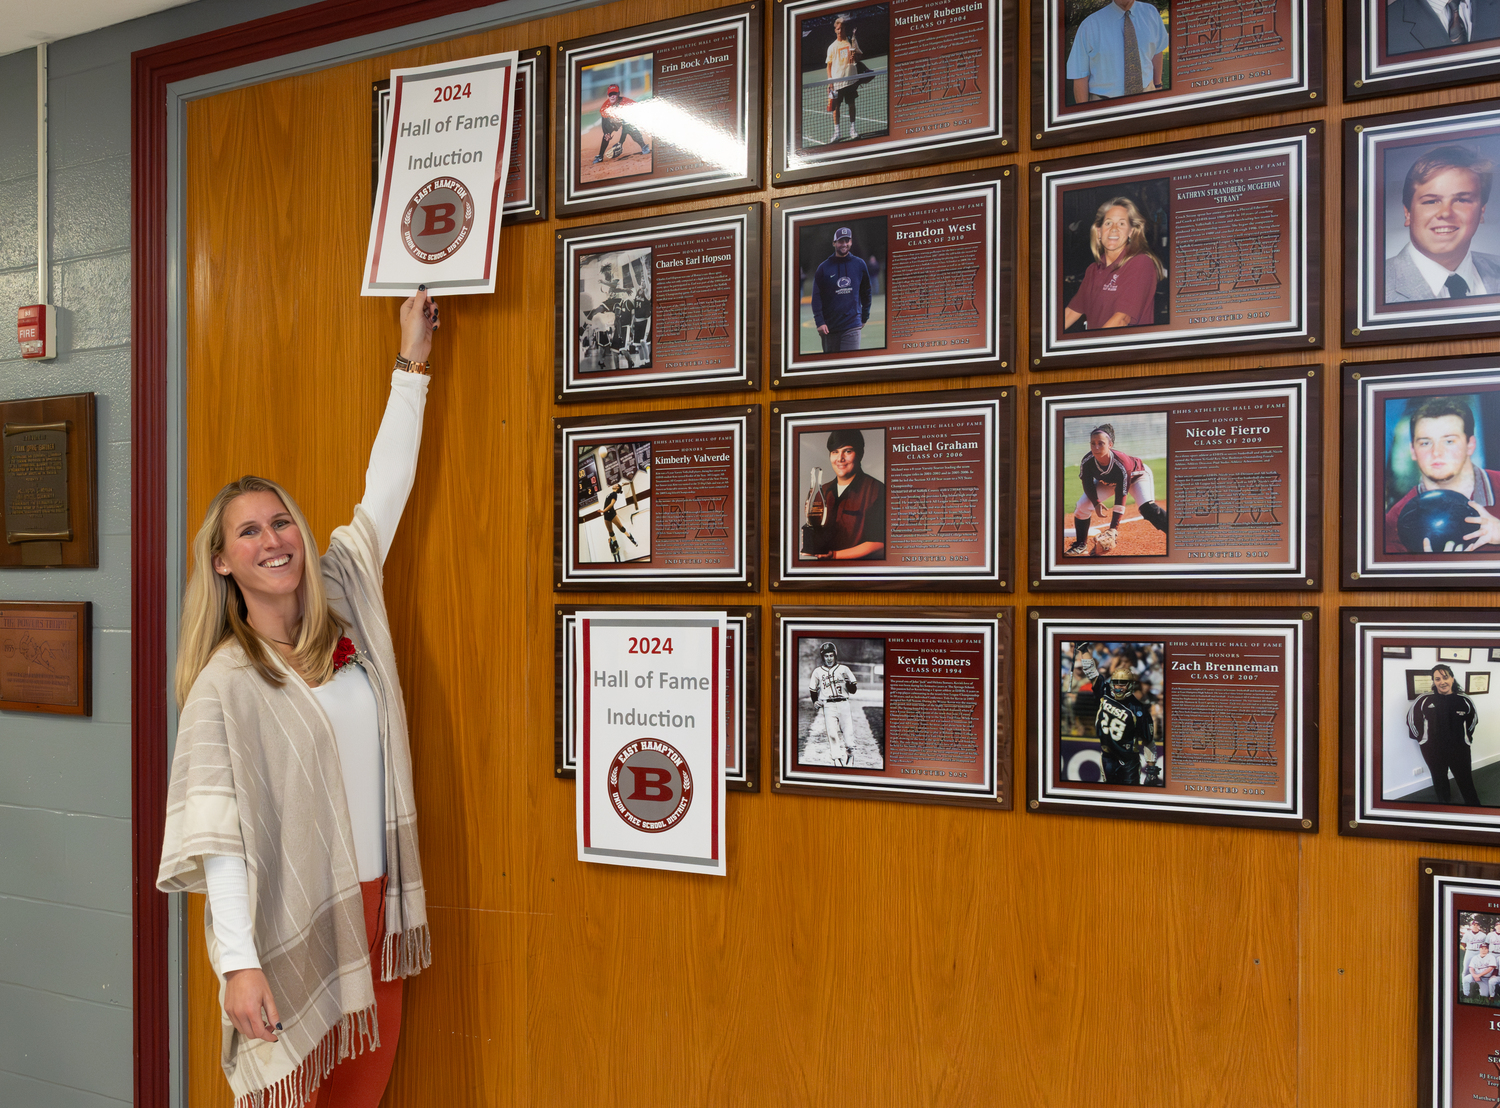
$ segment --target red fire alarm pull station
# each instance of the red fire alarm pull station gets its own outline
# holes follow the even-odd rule
[[[18,310],[17,335],[23,358],[48,360],[55,359],[57,352],[56,308],[48,304],[21,306]]]

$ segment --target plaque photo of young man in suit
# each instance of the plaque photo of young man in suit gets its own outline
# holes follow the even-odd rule
[[[1500,296],[1500,225],[1485,220],[1493,184],[1496,158],[1500,156],[1500,136],[1430,145],[1396,147],[1385,152],[1383,298],[1386,309],[1419,304],[1428,309],[1447,306],[1459,311],[1476,299]]]
[[[1412,54],[1420,51],[1443,50],[1500,38],[1500,0],[1392,0],[1384,6],[1386,55],[1393,56]]]

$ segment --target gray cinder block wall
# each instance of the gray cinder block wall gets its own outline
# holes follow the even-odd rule
[[[97,570],[0,570],[0,599],[89,600],[94,604],[94,713],[91,719],[0,713],[0,1104],[10,1108],[117,1108],[132,1100],[130,796],[130,54],[136,50],[301,6],[297,0],[201,0],[192,4],[51,44],[49,81],[52,268],[52,302],[60,306],[61,355],[52,363],[23,362],[14,337],[15,308],[36,301],[35,52],[26,50],[0,58],[0,396],[3,400],[92,390],[99,398],[100,565]]]

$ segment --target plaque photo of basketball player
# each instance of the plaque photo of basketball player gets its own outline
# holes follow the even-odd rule
[[[777,718],[774,791],[1010,808],[1011,804],[1007,678],[1010,671],[1011,613],[990,608],[799,608],[774,608]]]
[[[1256,350],[1317,348],[1322,340],[1319,270],[1321,129],[1297,126],[1141,147],[1033,164],[1030,171],[1032,243],[1040,246],[1040,264],[1031,267],[1032,368],[1114,364]]]
[[[651,293],[652,249],[645,247],[604,254],[583,255],[579,260],[578,331],[579,338],[578,361],[579,372],[584,374],[624,369],[651,369]]]
[[[1342,634],[1341,773],[1341,834],[1500,845],[1500,707],[1492,707],[1488,689],[1499,664],[1490,658],[1500,645],[1500,620],[1493,611],[1449,608],[1400,609],[1351,607],[1339,610]]]
[[[1500,573],[1500,361],[1489,359],[1430,359],[1419,362],[1345,365],[1345,440],[1352,463],[1345,466],[1345,587],[1388,587],[1399,580],[1409,587],[1491,587]]]
[[[1489,208],[1500,151],[1500,110],[1470,104],[1345,121],[1345,249],[1344,344],[1427,341],[1447,337],[1500,334],[1500,225]]]
[[[1028,811],[1313,831],[1317,821],[1317,612],[1298,608],[1042,608],[1028,609],[1029,650],[1026,700],[1029,706]]]

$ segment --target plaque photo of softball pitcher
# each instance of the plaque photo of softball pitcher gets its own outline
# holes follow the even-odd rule
[[[581,99],[579,119],[579,174],[581,182],[586,183],[652,173],[652,139],[642,128],[640,105],[652,98],[654,54],[647,52],[594,65],[583,66],[581,72]]]
[[[885,769],[884,670],[886,644],[883,638],[826,638],[804,635],[798,638],[799,703],[797,717],[797,763],[803,765],[834,766],[881,770]]]
[[[578,371],[582,374],[652,367],[652,247],[638,247],[582,256],[579,260],[577,300],[578,308]]]
[[[1069,781],[1155,787],[1165,787],[1166,750],[1164,708],[1163,642],[1065,641],[1060,643],[1059,779]]]
[[[651,552],[651,521],[650,500],[651,442],[642,442],[579,445],[577,464],[578,497],[577,544],[579,562],[600,563],[650,562]]]
[[[1063,505],[1058,517],[1069,530],[1058,537],[1065,558],[1120,556],[1166,556],[1169,521],[1164,499],[1157,494],[1167,489],[1167,415],[1166,411],[1064,418],[1063,427],[1065,465],[1076,468],[1062,486]]]

